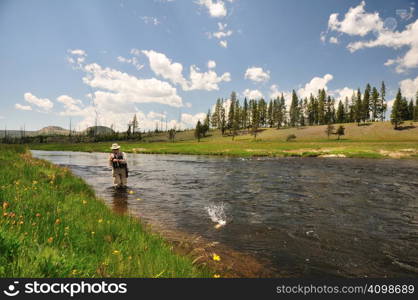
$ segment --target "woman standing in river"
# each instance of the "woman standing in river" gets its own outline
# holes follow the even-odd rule
[[[109,163],[112,168],[113,181],[115,188],[126,188],[127,184],[128,172],[127,162],[127,158],[125,153],[120,151],[120,147],[117,143],[113,144],[111,148],[112,152],[109,157]]]

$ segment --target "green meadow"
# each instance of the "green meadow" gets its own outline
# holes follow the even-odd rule
[[[33,158],[24,146],[10,146],[0,145],[0,203],[1,207],[0,226],[0,277],[175,277],[210,277],[214,275],[206,267],[193,264],[191,257],[177,255],[173,251],[172,246],[156,234],[152,233],[135,218],[125,215],[114,214],[101,200],[96,198],[93,190],[81,179],[72,175],[68,169],[55,166],[45,161]]]
[[[298,156],[304,157],[319,156],[363,157],[372,158],[418,158],[418,123],[406,122],[407,128],[402,130],[394,130],[390,122],[376,122],[359,126],[353,123],[342,124],[345,128],[345,135],[338,140],[336,135],[326,136],[326,126],[312,126],[300,128],[277,129],[271,128],[260,129],[255,139],[250,133],[241,131],[238,136],[222,136],[218,130],[212,130],[199,142],[195,139],[193,130],[176,133],[175,142],[170,142],[167,133],[154,134],[150,137],[146,136],[140,141],[120,142],[123,151],[135,153],[185,154],[219,155],[248,157],[255,156],[270,156],[275,157]],[[99,142],[97,143],[67,143],[31,144],[30,149],[47,150],[57,150],[99,152],[108,152],[111,142]],[[287,141],[287,137],[292,134],[296,136],[295,140]],[[333,125],[336,129],[339,124]]]

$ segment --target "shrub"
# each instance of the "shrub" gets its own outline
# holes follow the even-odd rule
[[[288,142],[296,139],[296,135],[292,134],[291,134],[287,136],[286,141],[288,141]]]

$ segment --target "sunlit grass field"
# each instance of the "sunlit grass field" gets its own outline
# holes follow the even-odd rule
[[[339,141],[336,135],[326,136],[326,126],[309,126],[301,128],[278,129],[270,128],[260,130],[256,139],[251,134],[243,133],[237,136],[233,140],[231,136],[222,136],[218,130],[211,130],[208,135],[199,142],[194,137],[194,132],[190,130],[177,133],[175,143],[170,142],[166,133],[161,133],[150,137],[146,137],[140,142],[120,142],[123,151],[141,153],[180,154],[225,155],[246,157],[251,156],[335,156],[381,158],[418,158],[418,123],[408,122],[403,123],[410,129],[394,130],[390,122],[377,122],[359,126],[355,124],[342,124],[345,128],[345,134]],[[96,152],[105,152],[109,151],[110,142],[101,142],[99,143],[88,143],[72,144],[68,143],[52,144],[36,144],[30,145],[30,149],[79,151]],[[292,134],[297,138],[291,141],[286,141],[287,137]],[[339,124],[333,126],[337,128]]]
[[[193,264],[191,258],[174,254],[170,245],[160,237],[151,233],[133,217],[116,215],[101,200],[96,198],[92,189],[81,179],[72,175],[69,170],[55,166],[45,161],[32,158],[23,146],[10,146],[0,145],[0,277],[182,277],[212,277],[211,273],[208,269]]]

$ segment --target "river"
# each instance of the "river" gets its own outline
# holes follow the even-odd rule
[[[266,267],[274,271],[274,276],[311,277],[418,277],[418,160],[327,158],[238,158],[180,155],[128,154],[130,172],[128,184],[134,194],[115,192],[112,186],[111,170],[107,163],[108,154],[58,151],[33,151],[33,156],[71,169],[74,174],[83,178],[109,206],[119,213],[128,212],[139,217],[145,222],[162,229],[172,230],[200,236],[206,240],[218,242],[232,249],[259,259]]]

